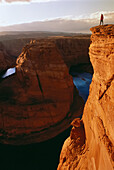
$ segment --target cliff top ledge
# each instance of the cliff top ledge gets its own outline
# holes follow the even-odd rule
[[[114,36],[114,24],[109,24],[111,25],[105,24],[107,25],[101,25],[90,28],[90,29],[92,32],[92,34],[99,34],[110,35]]]

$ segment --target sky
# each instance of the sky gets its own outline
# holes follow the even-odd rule
[[[88,32],[89,27],[93,26],[97,24],[98,26],[101,13],[105,14],[104,15],[104,22],[107,24],[112,23],[110,24],[114,24],[114,0],[0,0],[0,31],[7,30],[23,31],[24,30],[32,31],[36,30],[41,31],[41,30],[45,31],[49,31],[78,32]],[[17,24],[21,24],[22,25],[17,25]],[[28,25],[25,23],[29,23]]]

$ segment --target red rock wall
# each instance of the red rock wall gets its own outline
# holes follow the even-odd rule
[[[67,65],[69,68],[72,65],[82,63],[87,63],[91,61],[89,61],[88,48],[90,44],[90,38],[89,36],[65,37],[60,36],[62,37],[57,36],[59,37],[47,38],[51,41],[55,42],[57,46],[60,51],[64,61]],[[16,56],[18,57],[22,51],[23,47],[28,43],[32,40],[30,39],[36,39],[34,38],[23,38],[19,39],[19,37],[16,39],[5,40],[1,43],[3,43],[7,51],[10,56]],[[40,39],[42,38],[37,38],[38,41],[42,40]],[[45,39],[47,39],[46,37]]]
[[[65,142],[62,149],[60,158],[60,162],[57,170],[70,169],[77,169],[83,170],[81,169],[94,170],[109,170],[107,169],[113,170],[114,166],[114,25],[105,25],[103,26],[98,26],[91,29],[92,33],[91,40],[92,42],[89,49],[90,60],[91,60],[94,69],[94,73],[90,89],[89,96],[85,106],[82,121],[83,119],[84,127],[83,132],[80,130],[83,126],[77,128],[76,125],[79,120],[75,120],[74,126],[71,132],[71,135]],[[85,137],[85,141],[82,145],[78,142],[82,140],[82,136]],[[75,132],[73,131],[75,127]],[[85,135],[83,134],[85,130]],[[73,136],[73,138],[70,137]],[[74,137],[77,136],[77,138]]]
[[[0,87],[0,142],[14,144],[18,145],[20,144],[24,144],[43,141],[55,136],[69,127],[71,122],[75,116],[80,116],[82,112],[83,108],[83,101],[74,87],[72,78],[69,74],[68,69],[62,58],[61,53],[53,42],[49,40],[44,40],[40,41],[35,41],[28,45],[24,47],[23,51],[17,60],[16,74],[8,77],[1,82]]]
[[[9,40],[2,40],[2,42],[4,45],[5,49],[6,49],[8,54],[11,56],[18,57],[21,53],[23,48],[26,44],[30,44],[28,43],[30,42],[32,38],[19,38],[19,36],[16,40],[15,37],[12,36],[12,39],[9,38]]]
[[[61,53],[63,57],[64,62],[67,64],[68,68],[73,65],[79,64],[82,63],[90,63],[88,52],[88,50],[90,43],[90,38],[89,36],[87,37],[70,37],[72,38],[67,37],[61,38],[57,38],[56,41],[57,46]]]

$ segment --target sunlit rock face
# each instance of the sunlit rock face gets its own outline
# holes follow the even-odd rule
[[[4,72],[3,71],[8,69],[9,68],[14,66],[15,64],[15,62],[16,60],[8,54],[3,44],[0,42],[0,73]]]
[[[0,142],[5,143],[13,144],[17,145],[43,141],[55,136],[70,126],[70,122],[76,117],[80,116],[82,112],[83,108],[83,101],[81,97],[80,98],[77,91],[74,87],[72,78],[69,74],[68,69],[62,58],[61,54],[57,47],[55,43],[49,40],[45,40],[38,41],[33,41],[28,45],[24,47],[23,51],[20,55],[17,60],[16,73],[8,77],[1,82],[0,89]]]
[[[89,49],[90,60],[91,60],[94,69],[94,73],[91,85],[90,86],[89,96],[85,106],[83,115],[82,120],[84,124],[84,128],[82,132],[79,128],[75,126],[75,123],[72,124],[73,126],[70,137],[66,140],[60,155],[60,162],[57,170],[70,169],[75,169],[102,170],[106,170],[108,169],[113,170],[114,166],[114,25],[105,25],[103,26],[98,26],[91,29],[92,33],[91,40],[92,42]],[[85,141],[83,144],[79,142],[85,134]],[[76,119],[75,121],[77,125],[79,121]],[[76,131],[76,135],[71,135]],[[76,139],[75,137],[79,133]],[[72,139],[71,136],[74,136]]]

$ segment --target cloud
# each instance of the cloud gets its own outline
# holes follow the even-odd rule
[[[81,15],[77,17],[72,16],[68,16],[68,18],[66,15],[66,20],[77,20],[78,22],[78,20],[82,22],[92,24],[90,25],[95,25],[99,23],[101,14],[105,15],[104,16],[104,22],[105,24],[109,24],[112,23],[113,25],[114,21],[114,11],[97,11],[97,12],[86,15]]]
[[[90,23],[96,23],[94,24],[98,23],[99,19],[100,21],[101,12],[104,16],[104,24],[108,24],[112,23],[113,25],[114,21],[114,11],[102,11],[94,13],[93,13],[87,18],[84,20]]]
[[[106,13],[105,12],[105,16],[106,20],[110,19],[108,20],[113,20],[113,24],[114,22],[114,11]]]
[[[114,11],[97,11],[97,12],[86,15],[85,13],[85,15],[73,16],[72,15],[61,17],[61,19],[63,19],[67,21],[67,20],[71,20],[80,21],[85,23],[85,22],[93,24],[98,24],[100,19],[101,14],[105,15],[104,16],[104,22],[108,24],[111,23],[113,24],[114,22]]]
[[[10,26],[4,27],[0,27],[0,31],[43,31],[60,32],[69,32],[86,33],[90,32],[89,30],[93,25],[89,23],[84,20],[71,20],[59,19],[55,19],[57,20],[45,21],[41,22],[41,21],[29,23],[21,24]]]
[[[99,18],[102,12],[103,16],[104,15],[106,19],[108,18],[112,18],[113,14],[114,16],[114,11],[101,11],[99,12],[100,11],[93,13],[90,15],[91,20],[93,18]]]
[[[61,32],[67,32],[84,33],[90,33],[90,28],[94,26],[99,25],[100,20],[100,16],[102,12],[104,15],[104,24],[113,24],[114,22],[114,11],[101,11],[99,12],[93,13],[87,16],[83,17],[82,15],[77,18],[77,17],[70,16],[66,16],[61,18],[51,19],[53,20],[39,21],[15,25],[4,27],[0,27],[0,31],[44,31]]]
[[[90,19],[88,20],[96,19],[94,20],[99,20],[102,13],[104,15],[105,19],[113,18],[114,14],[114,11],[98,11],[87,15],[86,14],[82,15],[76,17],[71,15],[70,16],[66,16],[65,15],[66,19],[71,19],[75,20],[86,19],[84,20],[88,19],[86,20]]]

